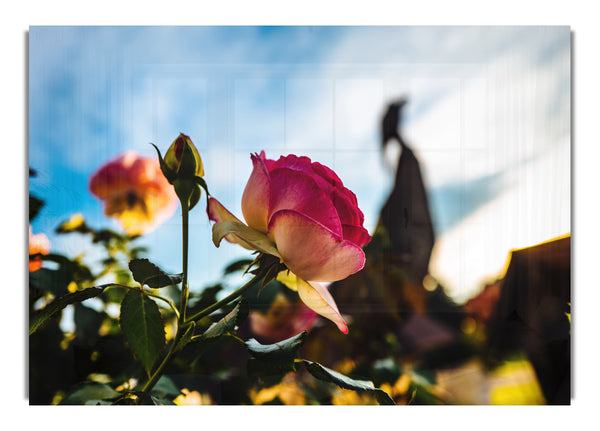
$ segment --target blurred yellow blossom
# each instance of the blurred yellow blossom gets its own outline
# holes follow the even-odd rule
[[[340,388],[336,388],[336,390],[332,396],[332,405],[378,405],[376,398],[372,395],[368,393],[364,392],[359,392]]]
[[[411,379],[409,375],[405,373],[400,376],[394,384],[393,386],[388,383],[383,383],[380,387],[380,389],[389,394],[395,401],[399,398],[407,395],[410,388]]]
[[[138,380],[134,378],[130,378],[129,380],[125,382],[121,385],[116,388],[116,391],[132,390],[137,386],[138,382]]]
[[[190,391],[186,388],[181,389],[182,394],[178,395],[173,401],[176,405],[212,405],[213,403],[211,398],[209,394],[201,394],[197,391]]]
[[[85,224],[85,219],[81,213],[76,213],[71,216],[69,220],[60,225],[59,230],[66,232],[71,232],[76,230],[81,227]]]
[[[256,389],[251,389],[249,393],[251,399],[255,405],[260,405],[271,401],[278,397],[284,405],[306,405],[306,398],[304,393],[295,380],[293,373],[288,373],[280,383],[274,386],[257,391]]]

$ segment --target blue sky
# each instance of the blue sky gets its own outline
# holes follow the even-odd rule
[[[379,148],[379,122],[387,102],[400,96],[409,96],[403,132],[422,163],[438,237],[430,270],[459,301],[476,292],[484,278],[500,271],[510,248],[532,245],[570,231],[570,112],[570,29],[563,27],[33,27],[29,31],[29,164],[40,174],[29,182],[31,192],[43,197],[47,203],[32,229],[49,235],[55,250],[75,257],[86,244],[71,236],[55,237],[51,232],[74,212],[82,212],[92,226],[117,228],[116,224],[102,215],[102,205],[87,192],[87,179],[103,162],[127,150],[153,156],[152,142],[164,151],[180,131],[189,135],[199,149],[206,167],[206,179],[212,194],[239,216],[241,195],[251,169],[249,153],[264,150],[271,159],[287,153],[304,154],[333,168],[356,195],[370,231],[374,228],[380,208],[389,193],[393,176],[394,156],[384,159]],[[194,290],[218,280],[224,266],[234,258],[249,256],[244,250],[225,243],[217,250],[210,240],[210,226],[200,206],[191,216],[191,285]],[[150,247],[150,258],[168,271],[180,272],[180,212],[141,241]]]

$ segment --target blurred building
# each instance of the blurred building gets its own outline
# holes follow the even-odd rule
[[[524,351],[532,364],[548,404],[569,404],[571,393],[571,333],[570,316],[571,292],[571,243],[569,234],[538,245],[511,251],[505,276],[501,283],[501,289],[497,304],[489,319],[486,352],[489,361],[496,361]]]

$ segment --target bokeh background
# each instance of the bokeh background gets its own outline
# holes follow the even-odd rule
[[[381,151],[380,122],[387,103],[400,97],[408,98],[401,131],[420,161],[430,203],[436,240],[429,270],[459,304],[478,293],[486,281],[502,272],[510,249],[532,245],[571,232],[571,31],[568,26],[436,27],[55,27],[30,26],[29,34],[29,165],[39,174],[28,182],[31,193],[45,197],[44,211],[33,221],[33,232],[49,235],[53,251],[73,257],[84,251],[92,264],[95,250],[75,236],[55,236],[54,229],[74,213],[81,212],[91,226],[120,228],[102,214],[102,204],[88,192],[88,178],[102,163],[130,149],[154,157],[153,142],[164,152],[180,132],[189,134],[203,157],[210,193],[240,217],[241,194],[251,170],[250,153],[264,150],[270,159],[291,153],[308,156],[334,169],[348,187],[356,193],[368,230],[373,231],[381,208],[392,187],[398,153]],[[191,215],[190,287],[197,290],[221,277],[224,265],[247,254],[243,249],[225,243],[217,250],[210,240],[211,228],[201,204]],[[154,261],[169,272],[180,272],[180,212],[140,240]]]

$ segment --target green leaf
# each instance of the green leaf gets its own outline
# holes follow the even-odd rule
[[[157,304],[141,291],[135,290],[130,290],[124,298],[121,304],[120,319],[120,325],[124,336],[135,355],[142,363],[145,369],[149,372],[160,354],[165,344],[165,333],[163,324]]]
[[[394,405],[395,403],[391,397],[384,391],[374,387],[374,384],[370,381],[352,379],[333,370],[327,368],[319,364],[305,360],[303,361],[308,371],[317,379],[335,384],[342,388],[356,391],[369,392],[375,396],[380,405]]]
[[[110,229],[103,229],[99,230],[89,230],[92,235],[92,241],[94,244],[101,243],[107,245],[111,243],[111,241],[117,244],[122,244],[128,241],[128,237],[120,234]]]
[[[134,279],[142,285],[147,285],[151,288],[159,288],[177,284],[181,282],[183,278],[183,274],[169,275],[145,258],[143,259],[134,259],[129,262],[129,267]]]
[[[51,293],[56,296],[61,296],[68,293],[68,285],[73,279],[73,271],[64,267],[60,267],[56,270],[52,270],[47,268],[41,268],[34,272],[29,273],[29,282],[31,286],[42,291]]]
[[[93,233],[93,230],[88,227],[86,223],[84,218],[79,214],[77,214],[72,216],[69,220],[62,222],[55,230],[56,233],[64,234],[68,233],[77,232],[82,234]]]
[[[73,320],[75,325],[75,336],[81,340],[86,340],[86,342],[92,344],[99,338],[100,327],[108,316],[104,311],[99,312],[82,304],[74,304]]]
[[[31,222],[37,215],[41,209],[44,205],[44,201],[32,195],[29,195],[29,221]]]
[[[66,396],[60,403],[63,405],[85,405],[83,404],[92,405],[97,404],[103,400],[112,399],[122,395],[106,384],[93,383],[95,384],[84,384],[79,386]]]
[[[33,334],[42,324],[55,314],[69,305],[81,302],[87,299],[95,297],[101,294],[106,286],[100,286],[98,287],[93,287],[77,291],[56,299],[38,312],[30,320],[29,331],[29,335]]]
[[[200,337],[207,339],[216,338],[231,332],[235,330],[236,326],[239,326],[248,314],[247,302],[243,301],[238,302],[234,309],[219,321],[208,328]]]
[[[174,398],[182,393],[172,380],[172,379],[168,377],[163,375],[158,381],[154,387],[150,392],[153,397],[161,398],[165,398],[169,396]]]
[[[133,391],[124,393],[121,397],[114,401],[113,405],[155,405],[153,398],[150,394],[144,392],[138,391]]]
[[[245,343],[248,350],[255,360],[250,360],[248,364],[249,372],[262,374],[266,375],[281,374],[291,371],[295,371],[295,359],[298,353],[298,349],[304,344],[307,335],[307,331],[303,331],[295,336],[274,344],[264,345],[253,339],[249,340]]]
[[[48,261],[57,263],[61,269],[63,269],[71,271],[74,281],[89,280],[93,280],[93,276],[90,270],[87,266],[76,260],[73,260],[63,255],[52,253],[45,255],[41,255],[42,261]]]
[[[153,401],[154,405],[176,405],[174,402],[168,399],[151,396],[151,400]]]

